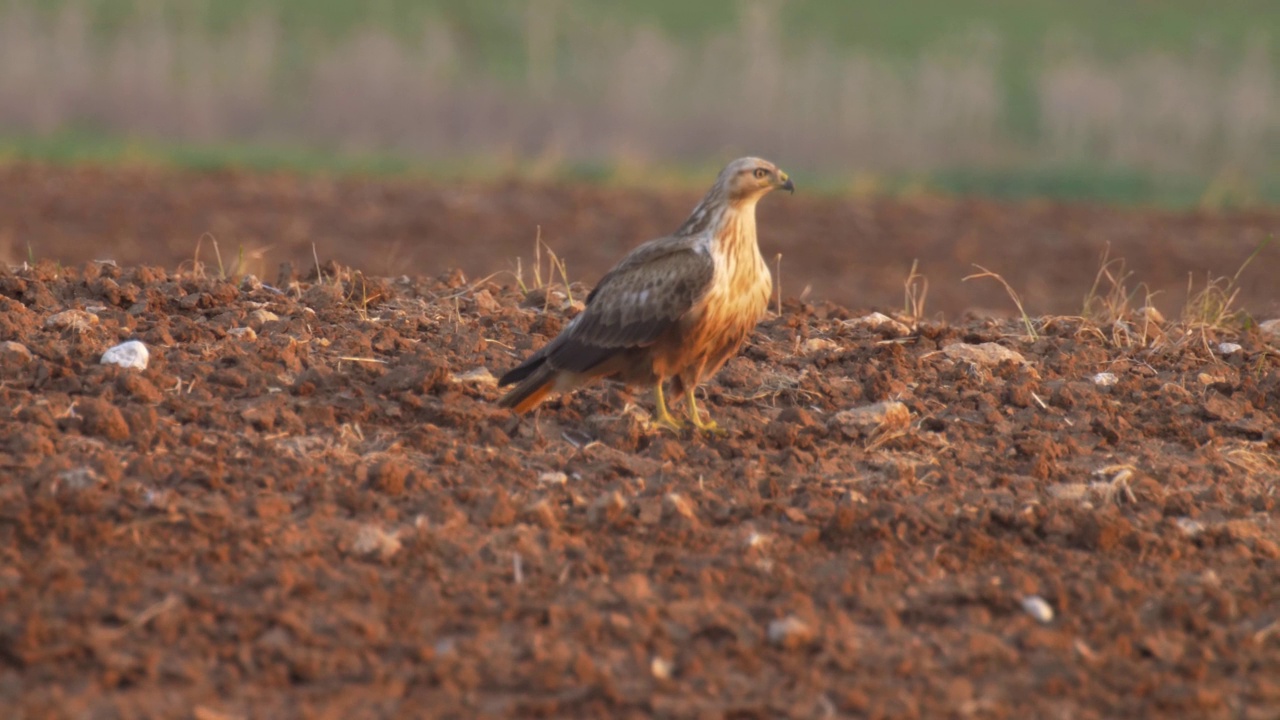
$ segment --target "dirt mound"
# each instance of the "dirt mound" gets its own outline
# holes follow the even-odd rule
[[[433,280],[382,281],[328,265],[323,277],[277,289],[140,267],[43,265],[0,275],[0,406],[5,407],[0,462],[0,699],[18,717],[384,717],[429,714],[445,717],[1269,717],[1280,704],[1280,528],[1271,520],[1280,473],[1280,353],[1260,331],[1196,341],[1122,345],[1076,320],[1047,321],[1032,341],[1015,322],[927,323],[906,335],[892,323],[864,321],[835,305],[786,305],[707,388],[705,406],[732,434],[725,438],[649,434],[644,425],[649,398],[604,385],[551,404],[523,422],[494,407],[493,377],[561,328],[575,308],[561,292],[528,300],[509,284],[469,283],[460,272]],[[100,364],[104,350],[133,338],[150,348],[145,371]]]

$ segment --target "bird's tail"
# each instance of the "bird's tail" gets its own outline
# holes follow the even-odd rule
[[[498,405],[502,407],[513,408],[517,413],[522,414],[534,408],[548,396],[554,388],[556,381],[556,372],[544,365],[523,379],[519,384],[500,399]]]

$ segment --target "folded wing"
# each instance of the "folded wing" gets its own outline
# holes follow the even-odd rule
[[[686,238],[665,238],[639,247],[602,278],[587,299],[586,308],[550,343],[501,378],[500,385],[529,380],[502,400],[503,405],[516,406],[524,396],[553,379],[558,371],[587,374],[620,352],[653,344],[685,315],[707,291],[713,281],[714,263],[709,254]]]

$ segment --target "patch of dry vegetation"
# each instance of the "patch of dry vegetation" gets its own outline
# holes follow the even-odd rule
[[[1257,324],[1251,316],[1236,304],[1240,291],[1240,280],[1245,271],[1270,243],[1269,239],[1259,244],[1232,275],[1220,277],[1207,276],[1203,285],[1198,288],[1193,275],[1188,278],[1187,297],[1178,320],[1170,321],[1151,303],[1155,295],[1147,284],[1136,280],[1134,271],[1128,270],[1124,258],[1111,258],[1109,246],[1104,252],[1093,283],[1084,298],[1080,316],[1073,318],[1033,318],[1024,306],[1020,296],[1001,275],[975,264],[982,272],[964,277],[964,281],[991,278],[1002,285],[1018,312],[1028,339],[1033,341],[1040,337],[1035,327],[1064,319],[1079,323],[1079,334],[1093,336],[1118,349],[1170,352],[1195,348],[1203,350],[1209,358],[1225,354],[1222,347],[1213,347],[1221,338],[1245,331]],[[915,271],[914,265],[908,281],[908,305]]]

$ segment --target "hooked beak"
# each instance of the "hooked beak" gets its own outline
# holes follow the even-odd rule
[[[794,194],[795,188],[793,181],[785,172],[780,171],[778,176],[781,181],[780,188],[787,191],[792,194]]]

